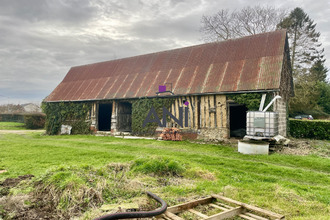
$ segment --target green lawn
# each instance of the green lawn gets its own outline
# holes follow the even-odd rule
[[[0,130],[23,130],[27,129],[25,128],[25,124],[24,123],[14,122],[0,122]]]
[[[146,182],[146,189],[155,192],[168,201],[172,206],[180,198],[184,197],[193,198],[214,193],[223,193],[228,197],[285,215],[289,219],[325,219],[329,216],[330,190],[330,163],[329,158],[322,157],[315,155],[302,156],[277,154],[265,155],[240,155],[235,148],[227,146],[204,144],[198,144],[186,142],[170,142],[151,140],[132,140],[109,137],[83,136],[43,136],[39,134],[13,135],[7,135],[0,135],[0,170],[5,168],[8,172],[0,174],[0,181],[10,177],[15,177],[26,174],[33,174],[38,178],[57,167],[86,167],[86,165],[99,168],[113,162],[130,163],[139,159],[149,160],[153,158],[168,158],[180,164],[185,170],[180,184],[172,183],[157,187],[150,183],[148,177],[135,176],[141,182]],[[201,172],[200,178],[191,177]]]

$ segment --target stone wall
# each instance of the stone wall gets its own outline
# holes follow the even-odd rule
[[[279,114],[279,119],[278,123],[279,123],[278,127],[279,131],[279,135],[281,135],[285,137],[287,136],[287,125],[288,121],[287,106],[287,101],[285,97],[285,95],[283,95],[281,99],[278,99],[275,101],[273,109],[274,109],[274,112],[278,112]],[[279,93],[277,93],[277,95],[282,95]]]

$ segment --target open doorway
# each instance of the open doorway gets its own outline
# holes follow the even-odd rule
[[[110,131],[111,129],[111,118],[112,108],[112,104],[99,104],[98,124],[98,130],[101,131]]]
[[[244,105],[234,103],[230,103],[229,105],[230,115],[230,137],[244,137],[246,134],[246,117],[247,107]]]
[[[132,122],[132,104],[128,102],[119,102],[118,105],[118,113],[117,117],[118,117],[117,123],[118,131],[127,132],[131,132],[132,130],[132,126],[131,128]]]

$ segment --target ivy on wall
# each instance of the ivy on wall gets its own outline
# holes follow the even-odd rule
[[[235,101],[236,103],[245,105],[248,109],[250,111],[258,111],[262,96],[262,93],[244,93],[242,94],[235,94],[227,95],[228,99],[231,99]],[[268,103],[272,100],[273,96],[273,94],[271,93],[267,93],[267,94],[264,107],[265,108]],[[272,109],[272,107],[268,109],[268,111]]]
[[[133,134],[140,135],[153,135],[158,125],[156,122],[152,123],[148,123],[145,127],[143,127],[143,123],[147,116],[152,106],[156,111],[159,119],[162,120],[162,108],[164,107],[168,109],[170,109],[171,106],[175,99],[173,98],[140,98],[142,99],[133,100],[132,103],[132,130]]]
[[[90,122],[86,122],[87,115],[91,109],[92,105],[91,103],[61,102],[57,103],[43,103],[42,105],[43,111],[46,115],[46,121],[45,126],[47,134],[51,135],[55,135],[59,134],[62,124],[68,125],[72,126],[72,134],[87,134],[91,133],[90,128]]]

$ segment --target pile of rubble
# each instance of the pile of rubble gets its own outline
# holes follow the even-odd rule
[[[164,128],[160,136],[162,139],[163,140],[181,141],[182,139],[182,135],[180,134],[180,130],[177,128]]]

